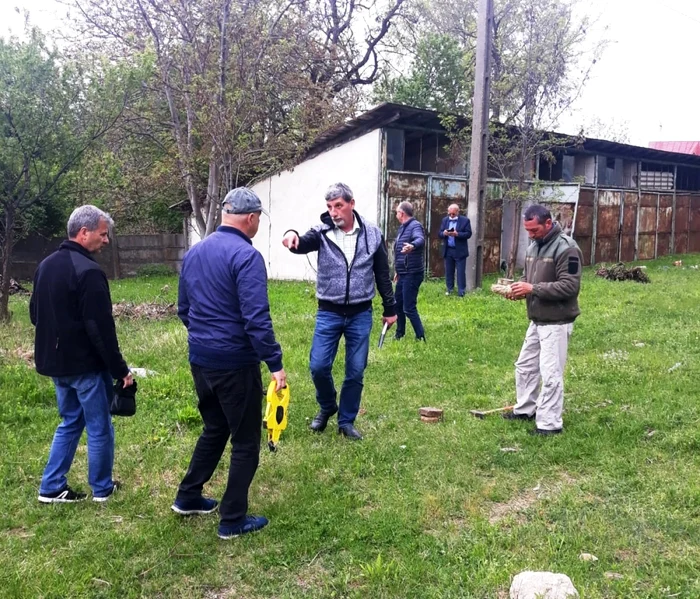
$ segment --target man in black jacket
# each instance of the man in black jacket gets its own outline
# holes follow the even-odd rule
[[[112,304],[106,275],[92,256],[109,243],[109,232],[113,222],[110,216],[94,206],[86,205],[75,209],[69,219],[67,229],[69,240],[62,242],[58,250],[42,261],[35,274],[33,292],[30,302],[30,318],[35,327],[35,359],[37,372],[53,378],[61,423],[56,430],[39,491],[39,501],[43,503],[71,503],[85,499],[86,494],[75,491],[68,486],[66,476],[71,466],[83,429],[87,429],[88,479],[96,502],[107,502],[119,485],[112,478],[114,455],[114,432],[111,421],[110,406],[114,379],[122,379],[125,388],[133,384],[133,378],[120,352],[112,312]]]
[[[424,277],[424,260],[425,234],[422,226],[413,216],[413,205],[405,200],[396,207],[396,217],[401,224],[398,230],[394,248],[394,258],[396,290],[395,294],[398,318],[395,339],[401,339],[405,334],[407,317],[410,321],[418,341],[425,341],[425,331],[417,309],[417,296]]]

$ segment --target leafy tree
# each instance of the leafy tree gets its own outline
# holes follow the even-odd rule
[[[32,226],[46,220],[56,208],[55,199],[61,199],[67,180],[94,142],[113,126],[123,106],[122,80],[119,72],[106,68],[89,73],[77,62],[67,60],[56,51],[49,48],[40,34],[35,30],[27,42],[0,40],[0,201],[0,257],[2,282],[0,286],[0,321],[9,320],[8,302],[10,278],[9,271],[14,243]]]
[[[533,198],[528,181],[532,179],[535,161],[541,156],[551,161],[555,159],[555,150],[565,144],[561,137],[549,133],[580,94],[605,45],[605,41],[588,39],[590,23],[586,17],[577,18],[575,8],[578,0],[495,0],[491,52],[491,136],[489,144],[489,171],[502,179],[504,198],[515,202],[516,212],[512,250],[508,261],[511,274],[515,264],[522,201]],[[421,18],[416,27],[449,36],[459,45],[466,61],[475,59],[477,0],[425,0],[420,11]],[[443,115],[443,122],[450,131],[453,142],[465,155],[470,141],[470,128],[459,129],[454,115]],[[419,106],[434,107],[423,101],[431,95],[431,80],[419,76],[411,76],[411,97],[417,100]],[[447,78],[453,66],[435,59],[432,67]],[[426,71],[416,56],[413,68],[413,75]],[[398,82],[393,88],[397,93],[405,91]],[[465,72],[470,79],[474,68],[466,68]],[[468,104],[463,116],[471,116]],[[471,80],[462,86],[471,90]]]
[[[319,132],[351,115],[359,99],[354,90],[377,79],[380,43],[399,14],[404,0],[358,2],[354,0],[263,0],[236,2],[229,0],[183,0],[174,4],[155,0],[73,0],[78,12],[77,27],[81,42],[90,38],[93,51],[121,61],[152,60],[153,74],[145,82],[152,103],[141,115],[138,136],[154,136],[152,129],[159,121],[149,121],[148,115],[164,114],[160,123],[167,123],[171,155],[176,175],[190,203],[201,236],[209,234],[217,224],[221,197],[233,186],[248,183],[282,167],[305,149]],[[368,14],[377,20],[363,25]]]
[[[455,38],[447,34],[429,33],[419,40],[409,76],[390,77],[385,74],[375,90],[375,99],[381,101],[391,101],[433,110],[443,113],[464,114],[470,112],[470,105],[473,92],[473,63],[470,50],[463,49]]]

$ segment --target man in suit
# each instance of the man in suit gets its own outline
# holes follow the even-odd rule
[[[468,249],[468,240],[472,235],[471,225],[468,217],[459,215],[459,207],[456,203],[448,206],[448,215],[442,219],[439,234],[439,238],[443,240],[443,254],[445,265],[446,289],[446,295],[450,295],[454,288],[454,282],[455,268],[457,273],[457,289],[459,297],[463,297],[466,290],[466,261],[469,254]]]

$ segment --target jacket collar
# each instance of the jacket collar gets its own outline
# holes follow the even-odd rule
[[[63,249],[71,251],[75,251],[79,253],[96,262],[96,260],[92,253],[90,252],[80,244],[76,242],[69,240],[65,240],[60,244],[59,249]]]
[[[234,227],[226,225],[221,225],[217,227],[217,232],[233,234],[238,236],[243,239],[247,242],[252,245],[252,240],[244,233],[238,229]]]
[[[554,238],[562,233],[561,227],[558,222],[554,221],[551,229],[543,239],[536,240],[540,248],[542,247],[550,242]]]

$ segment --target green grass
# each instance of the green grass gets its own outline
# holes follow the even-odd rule
[[[176,319],[154,322],[119,321],[118,328],[123,350],[131,365],[156,370],[159,375],[139,381],[139,408],[135,418],[115,420],[117,447],[115,473],[126,488],[108,504],[40,505],[35,498],[57,419],[52,384],[27,366],[21,354],[33,346],[25,298],[13,297],[14,323],[0,331],[0,597],[186,597],[266,599],[298,597],[505,598],[513,575],[525,569],[558,571],[569,575],[583,598],[700,598],[700,270],[672,267],[673,257],[647,264],[651,285],[607,282],[585,272],[580,316],[571,341],[566,383],[565,434],[555,438],[533,438],[525,433],[533,425],[494,417],[481,421],[470,416],[469,409],[498,407],[514,399],[513,367],[527,324],[523,304],[508,302],[486,290],[464,298],[444,297],[441,282],[425,283],[418,302],[429,343],[388,339],[381,351],[376,348],[379,318],[377,309],[361,415],[356,425],[366,436],[359,444],[339,438],[330,427],[323,436],[311,434],[306,427],[316,408],[307,363],[316,307],[311,284],[272,282],[270,288],[273,316],[291,387],[290,424],[275,455],[264,450],[251,493],[251,511],[269,516],[271,525],[259,534],[224,543],[216,537],[216,517],[179,519],[168,510],[201,427],[187,363],[186,332]],[[162,298],[175,302],[177,279],[157,276],[113,283],[113,299],[140,302]],[[69,476],[70,483],[87,491],[84,441]],[[445,409],[445,421],[434,426],[419,422],[418,407],[429,405]],[[222,493],[227,467],[223,462],[207,490],[216,497]],[[582,551],[598,556],[598,562],[580,561]],[[700,262],[700,256],[684,256],[684,265]]]

